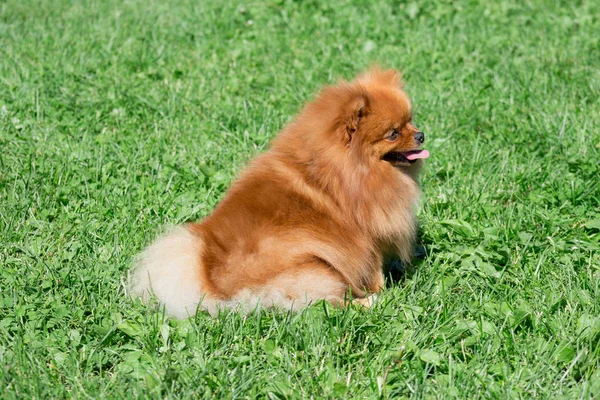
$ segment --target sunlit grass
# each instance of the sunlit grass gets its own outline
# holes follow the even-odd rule
[[[600,397],[600,101],[600,5],[596,2],[440,2],[261,1],[241,5],[228,1],[7,1],[0,2],[0,389],[3,397],[23,398],[92,397],[343,398],[388,397],[526,398]],[[427,256],[401,281],[382,294],[373,310],[335,309],[321,303],[295,315],[261,311],[247,316],[229,312],[216,319],[202,313],[182,323],[165,319],[159,311],[125,298],[122,284],[134,256],[166,226],[207,216],[246,161],[266,148],[270,139],[322,85],[353,76],[373,63],[402,69],[415,109],[417,126],[427,134],[426,146],[432,154],[423,177],[424,202],[419,214]]]

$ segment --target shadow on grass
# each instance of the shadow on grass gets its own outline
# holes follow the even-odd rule
[[[408,266],[403,263],[397,258],[393,258],[385,261],[385,264],[386,286],[391,287],[401,282],[407,278],[409,278],[413,275],[421,261],[425,259],[428,255],[427,253],[425,240],[422,232],[419,228],[417,243],[413,257],[413,265]]]

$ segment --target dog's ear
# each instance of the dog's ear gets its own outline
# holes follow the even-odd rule
[[[361,125],[362,121],[369,113],[370,108],[368,94],[365,87],[357,83],[340,82],[338,85],[326,87],[312,104],[309,105],[309,114],[314,115],[314,120],[328,120],[332,124],[328,126],[327,131],[334,133],[335,139],[348,144]]]
[[[377,66],[373,66],[370,70],[359,77],[357,81],[364,83],[375,83],[381,85],[392,86],[401,89],[403,88],[404,84],[401,73],[396,70],[392,69],[382,69]]]
[[[348,143],[352,140],[353,135],[358,131],[361,121],[369,112],[369,103],[368,98],[365,93],[358,93],[353,96],[347,104],[344,111],[344,115],[342,127],[345,142]]]

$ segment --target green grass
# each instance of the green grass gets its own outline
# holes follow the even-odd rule
[[[299,1],[265,0],[238,5],[231,1],[65,1],[1,0],[0,5],[0,389],[3,398],[105,397],[330,398],[530,398],[600,398],[600,2],[517,1],[402,2]],[[417,124],[427,135],[426,146],[432,154],[423,177],[424,201],[419,213],[427,255],[404,280],[385,292],[373,310],[335,309],[320,303],[296,315],[262,311],[246,316],[228,312],[215,319],[203,313],[188,321],[169,321],[157,310],[125,298],[122,284],[134,256],[166,226],[208,215],[246,161],[264,149],[275,134],[323,84],[352,76],[374,62],[402,69],[415,107]]]

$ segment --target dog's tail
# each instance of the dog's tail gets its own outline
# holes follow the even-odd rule
[[[139,297],[145,302],[154,295],[164,306],[167,314],[176,318],[185,318],[195,315],[196,310],[202,299],[203,293],[201,282],[201,275],[200,254],[203,240],[183,225],[172,230],[158,239],[138,256],[136,266],[130,277],[129,284],[130,296]]]

